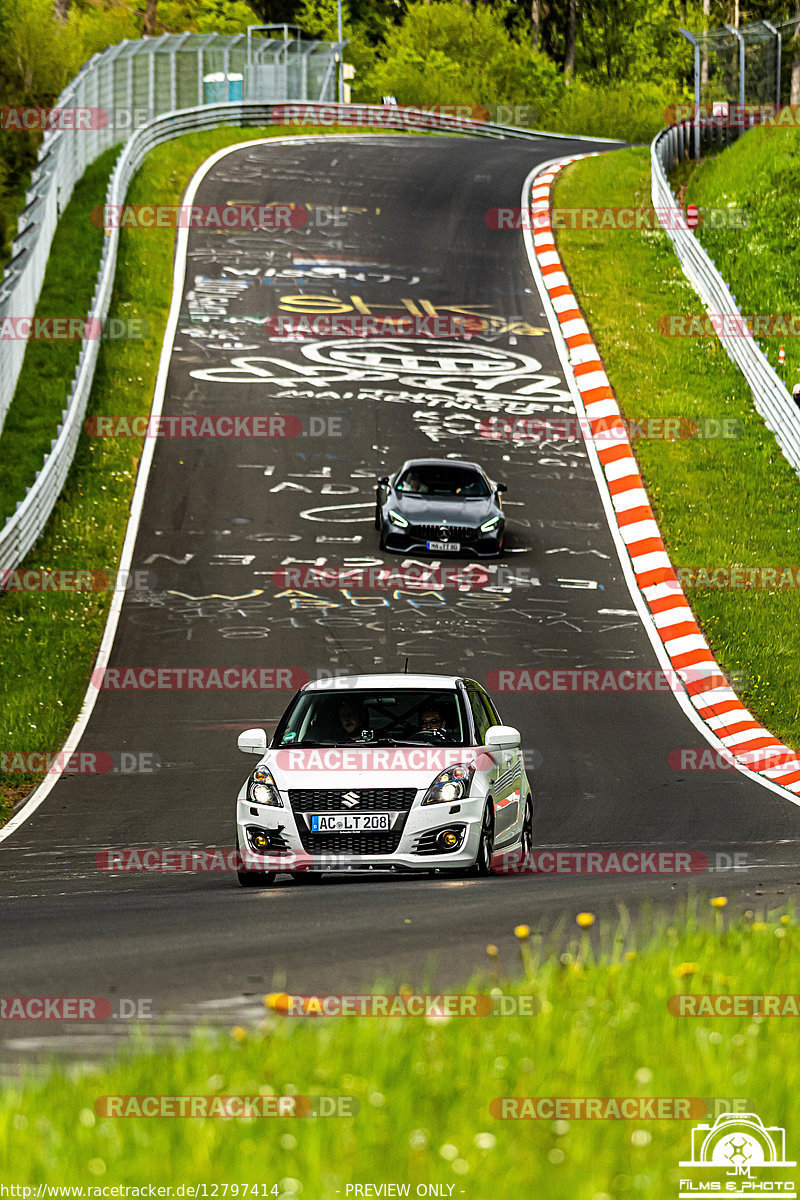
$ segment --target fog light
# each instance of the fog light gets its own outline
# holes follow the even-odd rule
[[[457,845],[460,839],[459,834],[458,834],[452,830],[444,830],[439,835],[437,840],[443,849],[451,849]]]
[[[254,848],[258,850],[268,849],[269,843],[269,838],[263,833],[255,833],[251,835],[251,841]]]

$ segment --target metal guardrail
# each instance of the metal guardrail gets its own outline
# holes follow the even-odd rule
[[[11,260],[0,282],[0,321],[7,317],[32,317],[40,293],[57,223],[85,169],[110,147],[122,144],[138,126],[169,112],[232,99],[268,103],[289,95],[301,100],[327,101],[335,96],[335,65],[339,43],[286,41],[211,34],[184,34],[120,42],[88,61],[59,97],[53,109],[63,113],[64,128],[47,128],[27,195],[26,207],[20,215]],[[13,398],[26,347],[25,340],[4,339],[0,341],[0,431]]]
[[[180,134],[225,125],[246,127],[273,124],[341,124],[374,129],[378,127],[429,130],[497,138],[579,140],[620,144],[610,139],[582,138],[571,135],[521,129],[414,110],[387,108],[381,106],[324,104],[301,101],[288,101],[270,104],[243,102],[203,106],[170,112],[149,122],[132,134],[119,157],[107,189],[106,205],[122,205],[133,177],[151,148]],[[40,536],[63,487],[75,453],[91,389],[100,342],[96,339],[84,339],[67,405],[51,449],[28,492],[0,533],[0,571],[15,569]],[[89,317],[104,323],[107,316],[115,271],[120,229],[114,223],[106,237]]]
[[[670,210],[670,219],[661,222],[672,242],[684,273],[710,314],[740,317],[741,310],[710,257],[689,228],[670,187],[666,174],[684,154],[697,130],[689,121],[683,126],[673,126],[661,132],[651,143],[651,194],[655,211]],[[731,360],[738,366],[752,392],[755,407],[776,439],[782,452],[795,471],[800,475],[800,417],[791,396],[753,337],[718,332],[719,339]]]

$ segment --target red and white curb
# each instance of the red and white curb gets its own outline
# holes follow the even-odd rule
[[[565,369],[571,372],[588,420],[581,423],[588,445],[590,437],[604,475],[616,523],[636,583],[674,671],[683,682],[689,700],[706,727],[732,757],[734,765],[800,795],[800,758],[759,723],[728,685],[699,628],[670,561],[648,499],[617,400],[558,253],[550,216],[552,182],[563,167],[588,155],[575,155],[548,164],[533,173],[530,202],[532,232],[527,235],[529,254],[531,249],[569,354]]]

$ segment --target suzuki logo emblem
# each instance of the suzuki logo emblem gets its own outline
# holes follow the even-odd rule
[[[357,793],[351,791],[343,794],[342,803],[346,805],[346,807],[351,808],[359,804],[359,797]]]

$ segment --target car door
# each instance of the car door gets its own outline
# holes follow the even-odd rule
[[[514,827],[519,820],[522,786],[522,757],[520,749],[508,750],[492,749],[496,761],[497,776],[494,782],[495,812],[495,829],[496,839],[502,840],[502,836]],[[476,698],[480,703],[489,727],[503,723],[499,717],[490,698],[477,684],[474,689]]]

